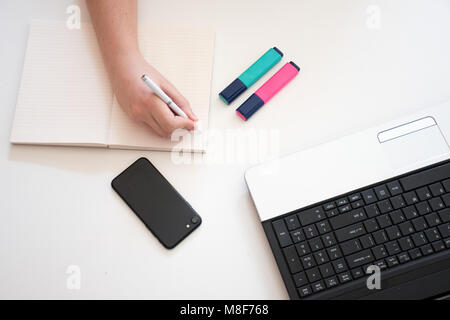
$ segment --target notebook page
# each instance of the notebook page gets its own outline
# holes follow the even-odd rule
[[[151,64],[176,86],[181,93],[188,99],[193,110],[201,122],[203,132],[208,126],[209,108],[215,34],[213,30],[207,28],[174,26],[139,25],[139,39],[141,50],[147,61]],[[148,127],[133,122],[121,108],[116,99],[114,99],[108,143],[110,147],[115,148],[149,149],[156,150],[169,150],[179,143],[166,138],[162,138],[150,131]],[[204,152],[206,145],[201,137],[191,138],[189,143],[185,144],[183,150]]]
[[[64,22],[50,22],[38,21],[30,24],[29,37],[11,137],[11,143],[78,145],[106,145],[113,95],[103,63],[92,26],[83,23],[80,30],[69,30]]]

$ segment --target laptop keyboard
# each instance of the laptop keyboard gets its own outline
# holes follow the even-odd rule
[[[356,192],[344,196],[316,207],[299,211],[271,222],[300,298],[311,296],[315,294],[355,280],[366,275],[365,271],[369,265],[378,265],[382,271],[404,264],[412,264],[416,260],[450,248],[450,162],[443,164]]]

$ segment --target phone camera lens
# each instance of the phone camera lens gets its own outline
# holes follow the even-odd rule
[[[191,221],[191,222],[195,224],[199,222],[199,218],[196,216],[192,218]]]

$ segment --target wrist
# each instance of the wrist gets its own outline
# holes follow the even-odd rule
[[[122,78],[128,74],[133,73],[134,70],[139,69],[138,65],[141,65],[144,60],[143,56],[137,48],[136,50],[132,50],[119,52],[116,52],[108,57],[106,60],[106,66],[109,72],[113,79],[116,78]]]

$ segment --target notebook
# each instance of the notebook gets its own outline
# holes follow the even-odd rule
[[[201,132],[182,137],[180,141],[173,141],[158,136],[147,127],[131,120],[121,108],[114,96],[96,39],[95,33],[90,23],[83,24],[79,30],[69,30],[63,22],[36,21],[31,23],[25,59],[10,141],[15,144],[32,144],[104,147],[149,150],[173,150],[173,148],[189,151],[204,152],[206,147],[206,140],[200,136],[208,126],[209,107],[215,33],[212,29],[198,27],[143,25],[139,25],[139,44],[144,57],[178,88],[189,101],[201,124]]]

